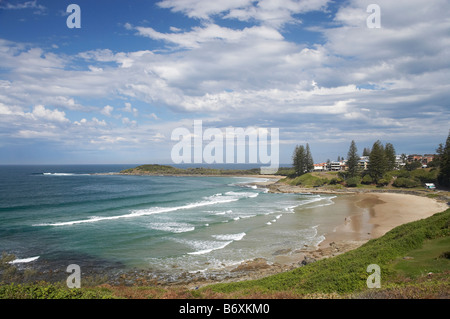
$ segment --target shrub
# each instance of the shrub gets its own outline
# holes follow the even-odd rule
[[[311,173],[307,173],[300,176],[294,179],[290,182],[291,185],[314,186],[321,186],[326,183],[325,182],[326,179],[322,179],[318,177],[314,176]]]
[[[430,171],[424,170],[416,170],[411,172],[411,177],[417,179],[422,183],[429,183],[436,182],[438,173],[437,170]]]
[[[368,174],[366,174],[362,179],[362,183],[365,184],[372,184],[373,182],[373,178]]]
[[[346,182],[347,186],[350,187],[356,187],[360,182],[360,178],[356,177],[352,177],[346,180]]]
[[[333,177],[329,182],[330,185],[334,185],[340,183],[341,181],[341,180],[335,177]]]
[[[406,178],[410,178],[411,176],[411,175],[410,171],[409,171],[405,169],[402,169],[398,171],[396,175],[398,177]]]
[[[405,178],[399,177],[393,182],[393,186],[398,187],[400,187],[411,188],[420,186],[420,183],[417,181],[413,179],[409,178]]]

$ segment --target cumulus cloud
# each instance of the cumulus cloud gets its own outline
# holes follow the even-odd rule
[[[38,105],[33,108],[31,115],[33,118],[46,120],[47,121],[64,123],[65,122],[69,122],[65,115],[65,112],[57,110],[57,109],[53,110],[47,109],[42,105]]]

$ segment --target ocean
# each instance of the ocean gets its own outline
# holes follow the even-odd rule
[[[29,165],[17,166],[0,166],[0,251],[16,255],[15,263],[21,265],[34,263],[42,269],[46,267],[65,269],[66,265],[73,264],[100,270],[119,271],[138,268],[151,270],[159,273],[204,272],[223,269],[259,257],[272,261],[278,250],[289,251],[317,245],[324,240],[325,229],[322,224],[325,219],[315,208],[334,204],[333,196],[304,194],[274,194],[263,188],[258,188],[251,183],[262,179],[245,177],[200,177],[97,175],[103,173],[117,172],[136,165]]]

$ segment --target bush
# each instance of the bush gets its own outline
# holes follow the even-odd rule
[[[420,186],[420,183],[417,181],[413,179],[409,178],[405,178],[399,177],[393,182],[393,186],[398,187],[411,188]]]
[[[322,179],[318,177],[314,176],[310,173],[306,173],[294,179],[290,182],[290,184],[296,186],[296,185],[309,186],[314,186],[316,187],[324,185],[326,181],[326,179]]]
[[[338,184],[338,183],[342,182],[342,180],[338,178],[334,177],[330,180],[329,179],[329,184],[332,185]]]
[[[410,178],[411,177],[411,173],[405,169],[402,169],[398,171],[396,175],[398,177],[406,178]]]
[[[366,174],[362,179],[362,183],[365,184],[372,184],[373,182],[373,178],[368,174]]]
[[[416,170],[411,172],[411,177],[416,179],[418,180],[422,183],[431,183],[436,182],[438,173],[437,170],[430,171],[426,170]]]
[[[360,182],[360,178],[356,177],[352,177],[346,180],[346,182],[347,186],[350,187],[356,187]]]
[[[422,163],[418,161],[414,161],[410,163],[408,163],[405,165],[405,169],[409,171],[412,171],[421,167],[422,167]]]

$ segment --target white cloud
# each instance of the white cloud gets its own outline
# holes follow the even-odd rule
[[[133,116],[136,117],[138,116],[139,112],[137,108],[132,107],[131,103],[127,102],[126,101],[125,106],[123,109],[120,109],[125,112],[132,113],[133,113]]]
[[[299,22],[294,16],[296,14],[320,10],[324,9],[329,0],[261,0],[257,1],[249,0],[236,0],[220,1],[198,0],[163,0],[157,4],[163,8],[168,8],[175,12],[181,12],[187,15],[188,17],[211,21],[215,16],[220,15],[224,19],[236,19],[244,21],[249,21],[254,20],[261,24],[267,25],[278,28],[287,23]]]
[[[39,4],[37,4],[37,0],[32,0],[34,1],[28,1],[21,3],[17,3],[11,4],[13,3],[8,2],[1,4],[0,5],[0,9],[7,10],[16,10],[31,9],[36,10],[32,13],[37,14],[45,14],[47,10],[47,8],[46,7]]]
[[[187,48],[199,48],[203,43],[212,42],[218,42],[236,43],[256,37],[267,40],[282,40],[283,36],[277,31],[275,29],[263,26],[258,26],[246,28],[242,30],[237,30],[220,26],[215,24],[207,24],[201,27],[194,27],[190,32],[183,32],[161,33],[149,27],[135,27],[139,35],[148,37],[156,40],[160,40]]]
[[[111,113],[114,109],[115,108],[109,105],[106,105],[101,111],[102,114],[107,116],[111,116]]]
[[[54,110],[47,109],[42,105],[38,105],[33,108],[31,115],[31,116],[36,119],[44,120],[54,122],[58,122],[65,123],[70,121],[65,117],[65,112],[60,111],[56,109]]]

